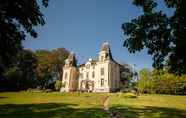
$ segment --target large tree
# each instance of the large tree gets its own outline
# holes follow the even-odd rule
[[[14,58],[19,51],[22,50],[22,41],[25,40],[27,34],[30,34],[33,38],[37,37],[37,34],[33,27],[40,25],[44,25],[45,23],[43,16],[41,12],[41,6],[47,7],[48,3],[48,0],[42,0],[42,2],[38,0],[0,0],[0,78],[2,78],[2,73],[4,72],[5,68],[8,68]]]
[[[60,80],[60,79],[62,76],[62,68],[64,64],[66,58],[68,57],[69,53],[65,48],[59,48],[51,51],[47,50],[37,50],[35,53],[38,61],[37,68],[37,78],[39,82],[39,86],[44,89],[45,88],[51,83],[55,81],[56,80]]]
[[[143,14],[133,19],[129,22],[123,24],[122,26],[123,32],[124,30],[124,35],[126,35],[126,39],[124,41],[124,46],[128,48],[128,49],[131,53],[135,53],[136,51],[140,51],[144,48],[148,48],[148,54],[152,55],[154,61],[153,66],[158,69],[163,67],[166,63],[169,68],[170,71],[180,74],[181,73],[186,73],[186,53],[184,52],[186,49],[186,4],[185,0],[164,0],[165,6],[173,10],[173,14],[171,16],[166,14],[165,12],[159,9],[156,8],[158,4],[156,0],[133,0],[133,4],[137,6],[138,7],[142,8],[143,12]]]
[[[24,89],[36,87],[36,74],[37,60],[35,55],[32,51],[23,49],[25,50],[19,51],[19,52],[14,58],[14,60],[8,69],[7,67],[4,73],[4,78],[1,78],[0,83],[0,90],[22,90]]]

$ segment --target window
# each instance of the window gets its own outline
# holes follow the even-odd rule
[[[104,56],[101,56],[101,61],[105,61],[103,60],[104,58]]]
[[[104,75],[104,68],[101,68],[101,75]]]
[[[92,74],[92,78],[96,77],[95,76],[95,72],[93,70]]]
[[[101,86],[104,86],[104,79],[102,77],[101,82]]]
[[[83,73],[80,73],[80,78],[83,79]]]
[[[89,72],[86,73],[86,77],[88,80],[89,76]]]
[[[65,78],[66,80],[68,75],[66,71],[65,76]]]
[[[89,63],[86,67],[88,70],[90,68],[90,64]]]

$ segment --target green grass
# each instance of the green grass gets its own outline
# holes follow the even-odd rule
[[[102,110],[101,100],[106,96],[110,96],[109,101],[110,112],[111,111],[117,112],[121,118],[186,118],[186,96],[159,95],[143,95],[136,98],[128,98],[122,95],[120,97],[118,94],[110,93],[80,93],[82,94],[74,93],[63,93],[63,94],[55,92],[53,93],[40,93],[18,92],[5,92],[0,94],[0,118],[107,118],[109,114]]]

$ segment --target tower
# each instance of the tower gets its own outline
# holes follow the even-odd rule
[[[62,87],[60,91],[63,92],[65,92],[76,91],[78,86],[78,70],[76,66],[76,61],[74,53],[70,53],[68,57],[65,61],[65,64],[63,68],[63,72],[62,83]]]
[[[101,47],[101,49],[99,53],[99,61],[102,62],[109,60],[113,60],[112,55],[110,50],[110,46],[108,42],[104,42]]]

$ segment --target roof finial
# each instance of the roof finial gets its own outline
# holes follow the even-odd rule
[[[104,41],[106,42],[103,42],[101,47],[101,51],[109,51],[110,50],[110,46],[108,42]]]

